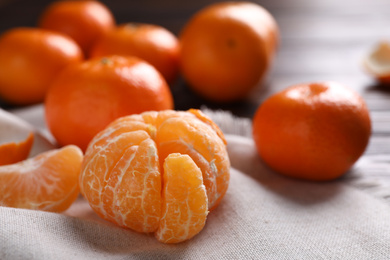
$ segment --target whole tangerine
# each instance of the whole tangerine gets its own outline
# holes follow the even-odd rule
[[[272,169],[284,175],[302,179],[317,181],[331,180],[339,177],[348,171],[363,153],[368,144],[371,133],[371,122],[368,109],[362,97],[350,88],[335,82],[320,82],[295,85],[273,95],[260,105],[253,119],[253,137],[260,156]]]
[[[158,25],[138,23],[128,23],[119,26],[109,32],[99,39],[92,48],[90,53],[90,57],[99,57],[111,55],[132,56],[136,56],[148,62],[156,68],[164,77],[168,83],[172,82],[177,76],[179,68],[179,43],[176,36],[165,28]]]
[[[246,97],[257,85],[264,78],[272,63],[278,42],[278,26],[270,13],[258,4],[247,2],[223,2],[210,5],[195,14],[184,27],[179,37],[181,48],[180,62],[182,72],[186,81],[193,90],[202,96],[212,101],[223,102],[235,101]]]
[[[45,100],[45,114],[48,127],[55,138],[60,145],[74,144],[85,150],[90,140],[100,131],[115,119],[119,117],[151,110],[173,109],[173,99],[168,85],[162,76],[154,67],[142,60],[134,57],[111,56],[106,58],[95,58],[67,68],[59,75],[51,85]]]
[[[49,86],[57,74],[68,65],[78,63],[83,60],[83,55],[81,50],[77,44],[70,38],[64,35],[55,32],[34,28],[12,28],[0,36],[0,97],[7,102],[16,105],[28,105],[41,102],[43,101]]]
[[[83,51],[85,55],[87,55],[91,47],[97,39],[110,30],[114,28],[115,24],[114,16],[107,6],[98,1],[56,1],[47,6],[41,15],[38,24],[39,27],[60,32],[69,36],[77,42]]]

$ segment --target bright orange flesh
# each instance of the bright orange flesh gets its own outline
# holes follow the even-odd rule
[[[165,243],[178,243],[190,239],[201,231],[205,224],[208,211],[207,201],[208,201],[205,187],[203,183],[202,172],[196,165],[190,156],[175,153],[168,155],[164,162],[164,172],[163,176],[164,188],[162,194],[162,213],[159,227],[155,235],[158,240]]]
[[[0,145],[0,166],[3,165],[11,164],[19,162],[24,160],[28,157],[34,141],[34,135],[31,131],[26,138],[26,139],[19,142],[13,142],[5,143]]]
[[[139,232],[158,232],[159,241],[170,243],[176,243],[190,238],[202,229],[208,211],[214,209],[220,202],[227,190],[229,181],[229,170],[230,164],[223,135],[219,128],[207,117],[199,111],[193,110],[185,112],[169,110],[157,112],[146,112],[117,119],[92,139],[87,149],[80,177],[81,192],[96,212],[105,219],[122,226],[127,227]],[[175,188],[192,190],[196,186],[193,179],[198,179],[206,191],[204,196],[197,192],[188,194],[188,201],[197,201],[204,209],[193,207],[186,208],[181,204],[176,205],[169,201],[169,210],[165,204],[179,193]],[[182,211],[183,219],[175,219],[170,207],[176,207]],[[186,217],[189,211],[196,217],[192,218]],[[191,174],[183,169],[190,169]]]
[[[4,206],[22,208],[50,211],[57,212],[61,212],[67,209],[77,197],[79,193],[78,180],[83,155],[80,149],[75,146],[67,146],[61,149],[48,151],[30,159],[15,164],[0,166],[0,205]]]
[[[161,182],[157,150],[154,141],[152,141],[146,132],[139,130],[137,131],[127,132],[118,134],[113,132],[108,140],[101,142],[98,137],[94,145],[95,153],[87,153],[83,165],[83,173],[80,177],[81,191],[89,202],[91,206],[99,215],[105,219],[130,228],[139,232],[152,232],[156,230],[161,212],[161,200],[160,196],[161,190]],[[91,185],[85,185],[87,181]]]
[[[210,127],[199,121],[195,121],[188,118],[173,118],[163,123],[157,133],[156,139],[160,156],[160,161],[165,159],[173,151],[184,154],[188,154],[203,171],[203,179],[204,183],[207,188],[207,192],[210,210],[217,206],[225,191],[228,182],[226,170],[224,166],[227,162],[227,158],[225,148],[223,142],[214,131],[210,130]]]

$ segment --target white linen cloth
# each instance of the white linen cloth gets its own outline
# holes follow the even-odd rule
[[[343,178],[335,181],[322,183],[305,182],[284,177],[270,170],[261,160],[257,154],[252,139],[236,135],[227,134],[228,150],[232,165],[230,186],[225,197],[217,209],[209,214],[206,225],[202,231],[192,239],[179,244],[169,245],[160,243],[150,234],[142,234],[118,227],[99,218],[81,196],[66,212],[60,214],[29,210],[0,207],[0,259],[6,260],[11,259],[136,259],[390,259],[390,204],[384,197],[378,196],[358,187],[365,186],[355,179],[364,174],[365,158]]]

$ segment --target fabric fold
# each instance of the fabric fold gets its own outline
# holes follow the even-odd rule
[[[390,254],[390,208],[385,202],[347,184],[340,180],[324,183],[305,182],[284,177],[268,169],[255,152],[255,148],[250,139],[228,135],[228,151],[232,160],[231,179],[228,191],[220,206],[209,215],[205,228],[191,240],[175,245],[160,244],[151,234],[142,234],[115,226],[98,218],[81,197],[65,214],[59,214],[28,210],[0,207],[1,230],[0,235],[0,259],[232,259],[386,259]]]

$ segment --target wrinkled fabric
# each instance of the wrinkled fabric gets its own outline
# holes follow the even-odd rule
[[[68,210],[60,214],[4,207],[0,207],[0,260],[34,259],[83,259],[253,259],[390,259],[390,204],[385,199],[360,188],[359,180],[363,179],[365,167],[359,167],[359,163],[344,177],[335,181],[320,183],[301,181],[281,176],[268,168],[257,155],[252,139],[234,135],[227,135],[228,150],[232,165],[230,184],[226,195],[219,206],[209,214],[205,228],[192,239],[179,244],[168,245],[158,242],[152,234],[142,234],[116,226],[99,218],[81,196]],[[363,166],[375,167],[376,160],[364,157],[360,160]]]
[[[305,182],[283,177],[269,170],[258,157],[251,139],[234,136],[227,136],[229,152],[232,163],[230,186],[226,195],[219,207],[209,214],[205,228],[191,240],[175,245],[167,245],[159,242],[150,234],[142,234],[119,227],[100,219],[81,196],[64,214],[49,213],[38,211],[0,207],[0,259],[388,259],[390,255],[390,206],[383,201],[340,180],[326,183]]]

